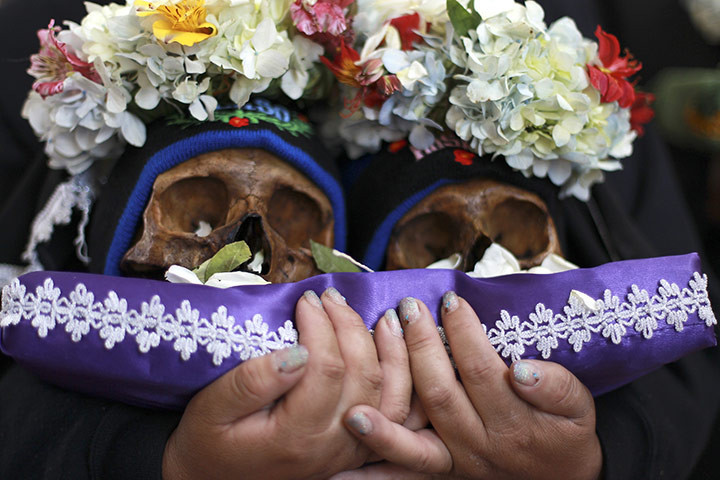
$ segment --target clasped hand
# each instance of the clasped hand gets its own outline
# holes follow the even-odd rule
[[[594,402],[588,390],[567,369],[550,362],[524,360],[507,367],[493,349],[475,313],[465,301],[449,291],[443,299],[442,322],[459,375],[459,381],[428,308],[420,301],[410,298],[402,300],[399,311],[405,333],[392,309],[377,324],[374,343],[361,319],[335,289],[327,289],[320,300],[310,291],[298,303],[295,316],[301,345],[245,362],[198,393],[188,406],[179,425],[166,445],[163,467],[164,478],[326,478],[335,474],[334,479],[473,478],[561,478],[594,479],[599,477],[603,460],[595,428]]]

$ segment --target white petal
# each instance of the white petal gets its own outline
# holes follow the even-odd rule
[[[137,147],[140,147],[144,145],[146,140],[146,128],[144,123],[137,117],[129,112],[125,112],[122,120],[121,131],[123,138],[130,144]]]
[[[420,150],[424,150],[428,149],[434,144],[435,138],[433,134],[423,125],[417,124],[412,130],[409,136],[409,140],[412,146]]]
[[[270,283],[258,275],[248,272],[220,272],[212,275],[204,285],[220,288],[226,288],[245,285],[265,285]]]
[[[534,157],[532,153],[529,149],[527,149],[516,155],[506,156],[506,163],[511,167],[520,170],[524,170],[528,168],[533,165],[533,161]]]
[[[515,0],[475,0],[474,5],[475,11],[485,20],[511,10],[515,7]]]
[[[551,181],[556,185],[563,185],[570,176],[572,172],[572,165],[568,162],[561,159],[551,161],[549,170],[548,171],[548,176]]]
[[[118,87],[112,87],[108,89],[107,104],[107,108],[109,112],[114,113],[119,113],[125,111],[127,107],[127,103],[126,92],[122,89]]]
[[[453,270],[457,269],[460,265],[462,261],[462,254],[456,253],[449,257],[435,262],[424,268],[429,269],[449,269]]]
[[[571,299],[573,298],[577,300],[589,310],[593,312],[597,311],[598,309],[597,303],[595,299],[588,295],[584,293],[577,290],[572,290],[569,297]]]
[[[198,278],[195,273],[188,269],[184,267],[177,265],[173,265],[165,272],[165,279],[172,283],[197,284],[202,285],[202,282]]]
[[[477,262],[471,276],[479,278],[485,278],[521,272],[520,266],[513,254],[503,247],[498,244],[493,244],[485,251],[481,260]]]
[[[161,98],[159,93],[156,88],[150,87],[145,88],[140,88],[136,94],[135,99],[135,103],[141,108],[147,110],[151,110],[155,108],[159,103]]]
[[[552,253],[545,258],[541,264],[542,267],[545,268],[554,273],[578,269],[579,267],[556,254]]]
[[[200,121],[204,121],[208,119],[208,114],[204,106],[200,100],[197,99],[191,103],[189,107],[189,111],[194,118]]]
[[[254,35],[251,40],[251,42],[255,50],[259,52],[269,49],[275,41],[277,36],[277,32],[274,21],[270,18],[266,16],[258,25]]]
[[[258,55],[255,66],[258,74],[262,77],[277,78],[287,71],[289,63],[289,58],[276,50],[266,50]]]

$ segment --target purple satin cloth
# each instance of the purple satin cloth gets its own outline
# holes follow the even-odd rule
[[[24,275],[3,290],[0,350],[51,383],[69,389],[142,406],[182,409],[194,393],[247,358],[289,345],[297,339],[291,325],[297,300],[309,289],[319,293],[334,285],[372,329],[387,309],[396,307],[403,297],[412,296],[424,301],[437,320],[443,293],[453,289],[470,303],[484,324],[495,347],[508,363],[514,358],[546,358],[566,366],[598,396],[685,355],[716,344],[713,315],[697,254],[679,256],[616,262],[597,267],[547,275],[519,274],[487,279],[473,279],[460,272],[448,270],[412,270],[358,274],[348,273],[325,274],[296,283],[238,287],[223,290],[204,286],[65,272],[36,272]],[[578,290],[596,300],[594,310],[569,301],[571,290]]]

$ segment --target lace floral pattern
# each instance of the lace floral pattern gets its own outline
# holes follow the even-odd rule
[[[41,339],[57,327],[62,327],[74,342],[79,342],[93,331],[97,332],[107,349],[111,349],[129,336],[134,338],[141,352],[146,353],[160,345],[161,341],[170,342],[183,360],[188,360],[194,354],[203,348],[210,354],[214,365],[219,366],[234,353],[242,360],[260,356],[297,343],[298,333],[289,319],[276,331],[272,331],[261,315],[257,314],[240,326],[224,306],[219,306],[209,319],[201,317],[200,313],[187,299],[173,312],[167,312],[158,295],[154,295],[149,302],[143,302],[139,311],[128,308],[127,300],[119,297],[116,292],[110,291],[105,299],[97,300],[84,284],[78,284],[68,296],[61,296],[61,290],[55,287],[52,279],[47,279],[31,293],[17,279],[3,289],[0,327],[16,325],[23,319],[29,320]]]
[[[663,321],[681,333],[690,315],[697,312],[700,319],[709,327],[717,323],[707,294],[707,276],[695,272],[687,287],[681,289],[677,284],[661,280],[656,294],[651,297],[648,291],[633,285],[623,302],[609,290],[605,291],[602,299],[595,300],[595,308],[591,308],[576,296],[571,295],[562,313],[555,313],[541,302],[537,304],[534,311],[528,315],[528,320],[521,321],[519,317],[503,309],[494,327],[487,330],[490,342],[503,357],[516,361],[525,353],[527,347],[534,347],[546,360],[560,345],[560,340],[566,340],[576,352],[580,352],[593,335],[599,334],[617,345],[633,330],[646,339],[650,339]]]
[[[202,349],[212,356],[213,363],[218,366],[234,354],[242,361],[296,344],[299,336],[290,319],[274,332],[258,313],[241,325],[222,305],[206,319],[185,299],[174,312],[167,312],[158,294],[142,304],[139,310],[129,309],[127,301],[111,290],[104,299],[96,300],[95,295],[81,282],[65,297],[49,278],[32,293],[16,279],[3,289],[0,327],[16,325],[22,320],[29,321],[41,339],[60,325],[74,342],[79,342],[93,331],[97,332],[107,349],[111,349],[129,336],[134,338],[140,352],[146,353],[164,342],[170,342],[184,361]],[[709,327],[717,323],[707,294],[707,277],[696,272],[685,288],[661,279],[655,295],[633,284],[624,301],[607,289],[601,299],[586,301],[572,294],[560,313],[555,313],[540,302],[524,321],[506,310],[501,310],[500,317],[491,328],[484,326],[490,342],[502,357],[515,361],[525,354],[527,347],[534,347],[545,360],[566,341],[575,352],[580,352],[593,336],[600,335],[617,345],[634,332],[649,340],[664,322],[678,332],[682,332],[691,314],[696,314]],[[441,338],[447,346],[444,329],[438,327]]]

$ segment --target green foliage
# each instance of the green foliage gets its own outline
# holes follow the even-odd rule
[[[458,36],[467,36],[468,31],[477,27],[482,20],[481,16],[470,7],[470,11],[466,10],[457,0],[446,0],[447,11],[452,24],[455,31]]]

